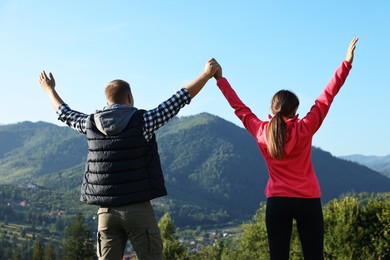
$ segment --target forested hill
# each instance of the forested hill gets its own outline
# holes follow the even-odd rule
[[[157,201],[156,207],[162,211],[169,210],[176,219],[178,225],[189,222],[189,219],[200,221],[228,221],[232,219],[250,218],[264,199],[264,190],[268,176],[265,164],[252,137],[244,129],[213,115],[204,113],[194,116],[176,118],[159,130],[157,135],[161,157],[169,195],[165,198]],[[16,124],[0,126],[0,184],[22,184],[33,183],[49,189],[78,192],[82,177],[83,167],[87,151],[86,140],[84,136],[68,128],[42,122],[24,122]],[[324,203],[345,193],[376,192],[390,192],[390,179],[364,166],[334,157],[329,153],[313,147],[313,161],[322,189]]]

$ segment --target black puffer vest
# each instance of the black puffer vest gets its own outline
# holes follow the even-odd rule
[[[154,136],[148,143],[143,136],[142,123],[144,110],[136,110],[123,131],[116,135],[107,135],[99,131],[96,125],[93,115],[88,118],[87,123],[88,155],[82,187],[80,200],[86,203],[109,207],[126,205],[150,200],[162,196],[167,195],[159,157],[157,144]]]

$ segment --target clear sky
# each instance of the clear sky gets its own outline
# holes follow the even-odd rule
[[[57,90],[65,101],[74,109],[90,114],[105,105],[104,88],[109,81],[119,78],[131,83],[136,108],[152,109],[200,74],[208,58],[215,57],[223,67],[223,72],[244,102],[261,118],[267,119],[272,95],[280,89],[290,89],[299,96],[301,104],[298,113],[304,116],[345,56],[349,41],[356,36],[360,38],[355,54],[354,66],[343,88],[337,96],[325,121],[313,140],[314,145],[337,156],[356,154],[384,156],[390,153],[389,131],[390,127],[390,1],[386,0],[272,1],[217,1],[193,0],[139,1],[121,0],[111,1],[95,0],[41,1],[1,0],[0,5],[0,57],[1,67],[0,124],[9,124],[24,121],[43,121],[60,124],[46,96],[38,84],[38,74],[43,69],[53,72],[57,82]],[[180,112],[179,117],[207,112],[242,126],[215,85],[213,78],[194,100]]]

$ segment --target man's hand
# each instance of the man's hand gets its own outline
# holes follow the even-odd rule
[[[203,71],[200,76],[199,76],[194,80],[190,83],[185,86],[188,90],[191,98],[194,98],[198,93],[204,86],[208,81],[208,80],[214,76],[216,72],[220,69],[220,66],[217,61],[213,58],[211,58],[206,64]]]
[[[42,71],[39,76],[39,83],[44,91],[46,92],[51,102],[54,109],[57,110],[61,104],[65,104],[61,98],[58,94],[55,89],[55,80],[52,74],[53,73],[49,73],[49,78],[46,74],[45,71]]]
[[[39,82],[43,90],[46,92],[49,90],[54,90],[55,86],[55,80],[52,74],[53,73],[49,73],[49,77],[47,76],[45,71],[42,71],[39,76]]]
[[[203,74],[209,79],[213,77],[217,71],[221,68],[217,61],[213,58],[212,58],[206,63]]]
[[[356,42],[357,44],[358,38],[356,37],[354,38],[353,38],[349,45],[346,57],[346,61],[347,61],[352,64],[354,57],[354,51],[356,47]]]

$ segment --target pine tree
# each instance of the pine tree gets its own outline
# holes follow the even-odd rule
[[[163,240],[174,240],[175,238],[174,236],[175,232],[175,228],[173,220],[172,220],[170,215],[167,211],[162,217],[159,222],[159,227],[161,231],[161,236]]]
[[[175,228],[173,220],[172,220],[170,215],[167,211],[160,220],[159,222],[159,226],[161,231],[161,235],[163,242],[163,259],[169,260],[174,259],[178,259],[179,256],[182,255],[186,252],[186,248],[182,245],[180,243],[177,239],[175,235]]]
[[[65,234],[66,234],[65,243],[63,249],[63,260],[84,260],[95,259],[96,255],[90,234],[90,232],[84,223],[84,219],[81,213],[76,215],[76,216],[71,226],[67,228]]]
[[[56,259],[56,255],[53,244],[50,240],[46,245],[45,247],[43,259],[46,260],[54,260]]]
[[[16,251],[17,252],[14,252],[11,259],[14,260],[22,260],[22,251],[21,247],[18,247]]]
[[[43,258],[43,248],[42,243],[40,239],[37,239],[34,244],[32,258],[32,260],[42,260]]]

